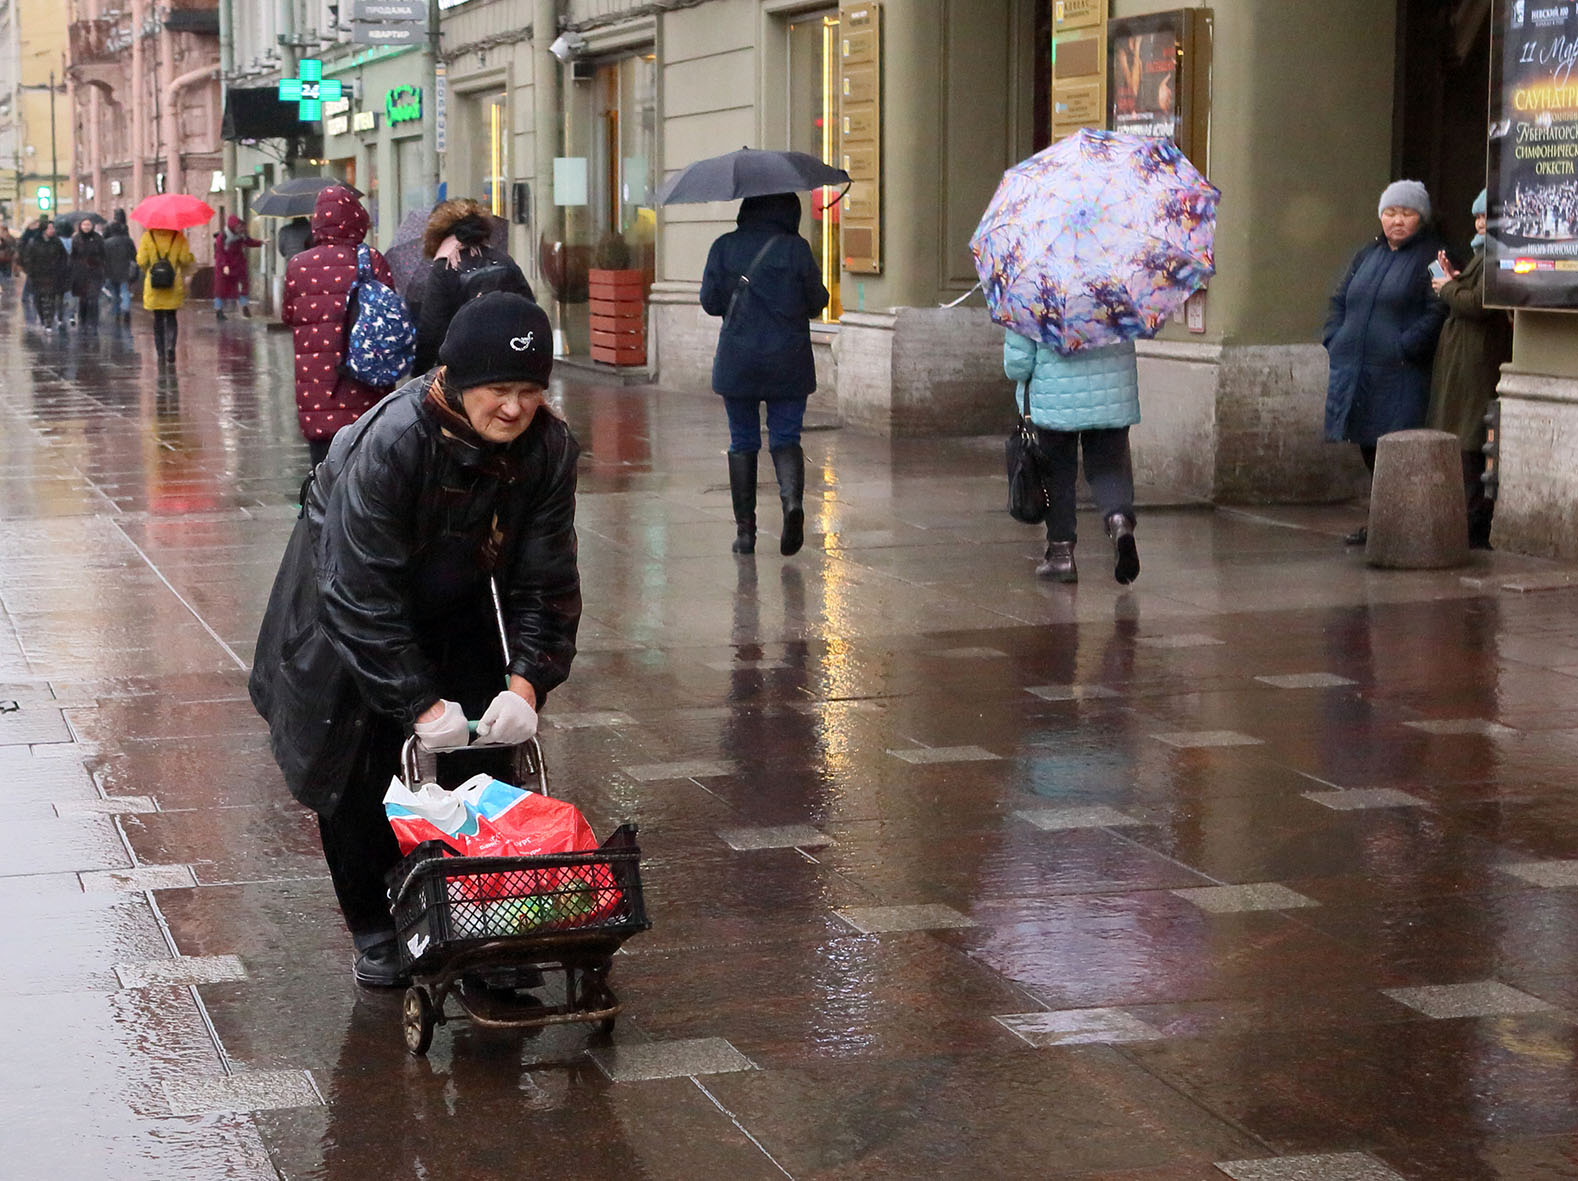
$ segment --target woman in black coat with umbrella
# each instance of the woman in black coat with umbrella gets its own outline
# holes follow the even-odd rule
[[[741,555],[755,552],[757,467],[761,441],[761,405],[766,404],[769,441],[783,512],[780,553],[794,555],[803,543],[804,460],[800,437],[807,397],[817,388],[808,322],[828,304],[829,296],[808,243],[797,233],[802,206],[794,192],[748,197],[741,203],[736,230],[714,241],[705,266],[699,300],[707,314],[723,317],[713,370],[713,389],[724,398],[730,428],[729,475],[737,537],[731,549]]]

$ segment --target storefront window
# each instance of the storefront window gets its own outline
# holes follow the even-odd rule
[[[476,189],[482,202],[497,216],[507,216],[507,207],[510,171],[509,146],[510,140],[509,111],[507,95],[491,95],[483,101],[482,112],[485,141],[479,164],[481,171]]]
[[[398,195],[397,226],[412,211],[429,205],[422,166],[422,142],[420,137],[411,137],[394,141],[396,177],[395,191]]]
[[[838,44],[838,14],[835,10],[796,18],[789,23],[788,52],[788,75],[789,149],[809,153],[836,166]],[[838,188],[826,187],[809,193],[804,231],[831,297],[820,319],[835,323],[841,314],[840,285],[841,281]]]

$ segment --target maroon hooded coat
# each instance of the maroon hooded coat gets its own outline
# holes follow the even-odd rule
[[[215,251],[213,295],[216,299],[227,300],[249,296],[249,268],[246,249],[260,247],[262,242],[245,234],[245,226],[241,218],[232,214],[228,219],[227,230],[221,230],[214,235]]]
[[[388,388],[371,387],[339,372],[346,350],[347,295],[357,276],[357,248],[369,229],[369,215],[352,192],[337,184],[318,193],[312,221],[313,247],[291,256],[287,266],[282,318],[293,330],[298,420],[303,436],[309,440],[331,438],[340,428],[351,423],[388,393]],[[370,250],[373,276],[392,287],[392,276],[385,258],[375,249]]]

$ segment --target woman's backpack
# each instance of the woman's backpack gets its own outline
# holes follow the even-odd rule
[[[175,268],[166,254],[159,254],[155,244],[156,260],[148,270],[148,283],[151,288],[162,290],[170,289],[175,286],[176,276]]]
[[[371,268],[369,246],[359,244],[357,278],[347,296],[347,350],[340,368],[347,375],[374,387],[392,387],[414,361],[416,333],[405,304],[392,289],[374,277]]]

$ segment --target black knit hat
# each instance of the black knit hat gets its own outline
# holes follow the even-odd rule
[[[553,329],[547,314],[533,301],[520,294],[496,291],[478,297],[463,305],[452,319],[438,357],[447,370],[448,385],[460,391],[486,384],[506,382],[530,382],[547,387],[551,376],[553,356]]]

